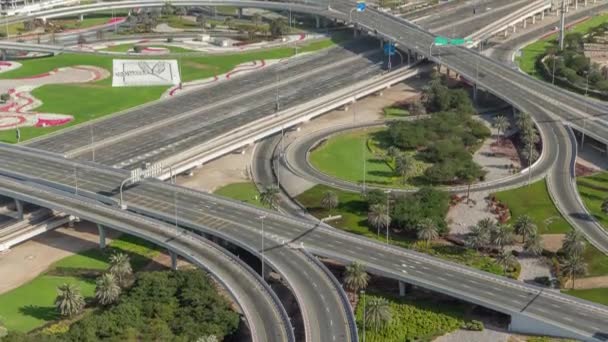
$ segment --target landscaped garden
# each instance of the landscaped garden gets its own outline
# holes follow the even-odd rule
[[[356,310],[357,326],[361,337],[365,326],[366,341],[375,342],[429,341],[444,334],[461,328],[464,324],[464,312],[467,305],[442,301],[435,302],[430,299],[416,299],[372,293],[366,294],[364,302],[360,297]],[[366,316],[365,322],[363,316],[365,310]]]
[[[464,246],[452,244],[439,238],[448,234],[445,216],[449,207],[450,198],[446,193],[430,188],[424,188],[415,194],[392,196],[387,210],[387,195],[381,191],[369,191],[364,197],[360,194],[333,189],[323,185],[318,185],[295,197],[310,213],[318,218],[324,218],[331,214],[341,218],[330,221],[331,225],[349,232],[386,242],[386,224],[390,225],[389,239],[391,243],[405,248],[409,248],[499,275],[505,274],[516,278],[520,267],[515,263],[506,268],[500,265],[495,259],[488,255]]]
[[[608,91],[608,81],[602,76],[601,71],[596,63],[592,63],[584,54],[584,44],[603,44],[605,34],[608,30],[608,15],[603,14],[591,18],[568,29],[565,39],[565,47],[564,51],[559,51],[557,44],[557,34],[550,35],[523,48],[520,56],[516,58],[519,66],[526,73],[549,82],[553,82],[553,71],[555,71],[555,82],[560,85],[581,92],[587,88],[587,78],[589,82],[589,90],[596,90],[602,92]]]
[[[137,238],[123,235],[104,250],[94,249],[65,258],[52,265],[49,270],[29,283],[0,296],[0,315],[9,335],[0,337],[2,341],[20,342],[33,341],[83,341],[116,340],[164,341],[177,340],[190,341],[215,338],[221,340],[237,331],[240,319],[238,314],[232,310],[231,304],[224,296],[219,294],[214,283],[204,272],[194,269],[174,271],[142,271],[158,253],[157,248]]]
[[[60,314],[55,310],[54,303],[57,293],[57,287],[65,283],[73,284],[79,288],[82,295],[85,299],[91,299],[95,292],[95,278],[109,267],[109,256],[115,253],[124,253],[129,256],[134,271],[139,271],[159,253],[153,245],[132,236],[124,235],[114,241],[104,250],[94,249],[88,250],[60,260],[52,265],[48,270],[25,285],[0,295],[0,315],[3,319],[4,325],[11,331],[27,332],[61,318]]]
[[[147,48],[158,49],[166,49],[170,53],[184,53],[193,52],[197,51],[179,46],[166,45],[161,42],[152,42],[154,43],[139,44],[127,43],[110,46],[101,50],[101,51],[120,52],[130,52],[139,53]]]
[[[43,102],[42,106],[38,107],[36,111],[63,114],[69,114],[74,116],[74,120],[64,126],[48,127],[44,128],[26,127],[21,129],[21,141],[44,135],[63,128],[107,115],[158,99],[168,87],[163,86],[143,87],[111,87],[112,79],[108,78],[93,83],[75,84],[51,84],[38,87],[32,91],[32,95]],[[182,74],[182,80],[186,82],[198,79],[203,79],[226,73],[238,65],[249,61],[265,59],[278,59],[293,56],[296,52],[291,46],[251,52],[201,56],[186,56],[180,59]],[[35,76],[63,67],[83,65],[96,66],[105,69],[111,73],[113,56],[108,56],[64,53],[53,57],[34,59],[21,62],[23,67],[0,74],[0,79],[11,79]],[[330,38],[309,43],[300,47],[299,52],[312,52],[332,46],[338,42],[343,41],[344,37],[340,35],[334,39]],[[0,131],[0,141],[12,143],[16,142],[15,131]]]
[[[485,171],[473,161],[472,155],[490,135],[490,130],[481,122],[473,118],[473,108],[467,93],[461,89],[449,89],[444,81],[436,74],[423,94],[425,108],[417,111],[411,110],[406,111],[415,115],[422,111],[430,113],[430,117],[412,121],[395,120],[388,123],[388,129],[374,129],[350,132],[331,138],[310,153],[310,162],[319,170],[332,176],[357,183],[365,183],[386,187],[409,187],[429,185],[442,185],[469,184],[484,177]],[[394,114],[396,110],[390,109],[386,114]]]

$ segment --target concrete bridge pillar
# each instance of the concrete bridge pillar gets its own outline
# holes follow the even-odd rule
[[[80,14],[79,18],[80,19],[78,20],[82,22],[84,19],[84,14]]]
[[[523,28],[525,29],[527,25],[527,18],[524,18],[522,22],[523,22]]]
[[[97,224],[97,226],[99,234],[99,245],[100,249],[104,249],[106,246],[106,230],[104,226],[100,224]]]
[[[2,58],[2,60],[5,61],[7,60],[7,50],[5,49],[4,49],[0,50],[0,51]]]
[[[21,200],[15,199],[15,206],[17,213],[17,219],[19,220],[23,220],[23,203]]]
[[[574,0],[575,8],[576,11],[578,8],[578,0]]]
[[[321,26],[321,18],[319,16],[315,16],[315,25],[316,29],[319,29]]]
[[[541,22],[543,19],[544,21],[545,11],[544,9],[541,13],[540,18]]]
[[[536,20],[536,15],[535,13],[532,17],[532,25],[534,25]]]
[[[407,293],[410,293],[412,289],[412,285],[408,283],[402,282],[404,281],[400,281],[398,282],[399,286],[399,295],[400,297],[404,297]]]
[[[171,258],[171,268],[172,270],[176,270],[178,269],[177,265],[178,257],[177,253],[173,252],[174,251],[169,250],[169,254]]]
[[[517,26],[515,25],[512,26],[513,33],[517,32],[516,31]]]

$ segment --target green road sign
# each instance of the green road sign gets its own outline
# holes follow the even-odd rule
[[[448,38],[439,36],[437,37],[435,37],[434,44],[434,45],[439,46],[448,45],[450,41],[449,40]]]

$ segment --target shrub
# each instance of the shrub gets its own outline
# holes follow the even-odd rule
[[[136,53],[141,53],[143,49],[143,47],[139,45],[134,45],[133,47],[133,51]]]
[[[166,41],[168,42],[166,43],[172,43],[174,39],[174,38],[170,36],[171,37],[167,37]]]
[[[461,330],[462,329],[473,331],[482,331],[484,330],[484,326],[483,322],[476,320],[471,320],[473,321],[466,322],[461,326]]]

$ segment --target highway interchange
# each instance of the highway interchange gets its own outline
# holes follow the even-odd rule
[[[249,207],[213,196],[157,182],[151,181],[133,187],[126,192],[125,198],[131,210],[171,221],[175,219],[175,199],[179,200],[177,215],[181,226],[221,236],[257,253],[261,247],[251,241],[259,241],[260,231],[252,217],[265,216],[268,240],[272,241],[266,249],[268,261],[289,283],[304,311],[310,310],[322,316],[316,318],[315,326],[306,326],[307,334],[324,334],[309,337],[313,341],[354,338],[347,327],[348,313],[331,281],[312,265],[309,270],[318,280],[313,289],[307,288],[308,273],[299,274],[306,263],[305,257],[293,251],[298,245],[316,254],[344,261],[361,260],[375,273],[386,275],[473,302],[512,315],[519,315],[560,327],[576,336],[601,339],[602,330],[608,320],[606,309],[561,295],[545,292],[535,287],[492,276],[430,257],[355,237],[309,221],[293,219],[279,214]],[[465,49],[435,49],[434,58],[535,117],[545,143],[542,164],[535,169],[549,172],[549,184],[555,183],[556,188],[571,183],[571,167],[574,154],[571,134],[561,125],[561,121],[578,122],[587,114],[579,110],[585,106],[584,99],[539,82]],[[63,187],[74,191],[72,175],[75,169],[79,188],[95,193],[116,195],[116,187],[125,176],[121,171],[105,169],[99,165],[71,163],[56,155],[23,150],[3,145],[0,154],[2,173],[51,181],[54,189]],[[112,133],[101,126],[97,130],[95,161],[111,166],[136,167],[144,160],[136,158],[161,148],[152,145],[149,150],[145,134],[130,134],[126,130]],[[370,9],[356,18],[360,23],[421,54],[427,53],[432,37],[418,27]],[[89,132],[79,134],[77,128],[66,132],[67,136],[74,134],[70,140],[60,134],[33,142],[30,146],[73,156],[83,161],[93,158],[86,146],[91,143]],[[352,76],[352,70],[340,73],[341,66],[338,62],[327,69],[337,73],[323,80],[331,87],[378,73],[377,57],[370,53],[369,60],[354,55],[354,60],[361,60],[354,70],[368,70],[360,75]],[[191,113],[186,109],[177,112],[186,114],[173,122],[178,130],[168,134],[160,141],[174,143],[177,149],[183,147],[172,133],[184,134],[187,121],[204,112],[193,109],[201,103],[191,102]],[[602,137],[608,137],[606,125],[601,117],[604,105],[590,103],[588,113],[600,119],[594,120],[586,119],[586,129]],[[217,126],[197,127],[201,132],[192,131],[192,143],[196,144],[235,127],[218,119]],[[580,203],[565,203],[567,212],[579,215],[570,215],[590,235],[597,231],[582,214]],[[266,116],[273,112],[273,86],[266,90],[266,102],[261,104]],[[111,125],[111,121],[127,118],[138,128],[137,114],[131,112],[94,125]],[[332,10],[348,13],[350,4],[332,3]],[[277,75],[270,71],[258,74],[266,83]],[[299,65],[321,61],[323,57],[303,59]],[[245,116],[239,124],[250,121],[255,115],[244,110]],[[603,245],[606,237],[600,234],[590,240]],[[177,150],[155,153],[153,161]],[[284,100],[286,106],[294,104],[295,99],[288,94]],[[300,80],[295,75],[291,80],[286,76],[286,84]],[[322,315],[321,307],[336,311]],[[292,261],[288,260],[281,253],[291,253]],[[150,106],[162,109],[163,101]],[[575,193],[562,196],[569,198],[578,198]],[[315,315],[303,313],[305,321]],[[112,135],[120,137],[115,141],[107,141]],[[230,89],[227,82],[217,86]],[[233,88],[234,93],[242,93],[241,88]],[[322,301],[316,294],[317,290],[323,294]],[[19,188],[26,194],[34,190]],[[310,92],[307,96],[315,97],[318,93]],[[217,91],[217,95],[225,96],[225,92]],[[169,112],[160,113],[167,119]],[[334,301],[330,306],[325,299]]]

